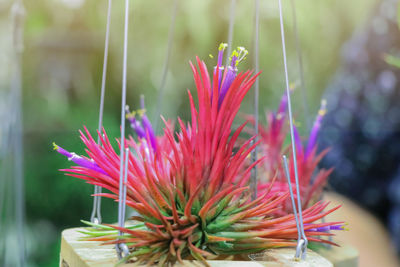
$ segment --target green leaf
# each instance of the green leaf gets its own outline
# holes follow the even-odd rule
[[[386,63],[395,67],[400,68],[400,58],[398,58],[388,54],[385,54],[384,59]]]
[[[322,244],[317,242],[309,242],[308,244],[308,248],[314,251],[318,252],[320,250],[325,248],[326,247]]]

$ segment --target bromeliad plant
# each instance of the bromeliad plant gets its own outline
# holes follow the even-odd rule
[[[260,125],[259,130],[262,142],[261,145],[261,153],[266,155],[266,159],[260,167],[262,172],[258,186],[258,194],[262,196],[272,183],[272,188],[270,194],[284,194],[288,191],[288,186],[281,161],[280,155],[289,151],[289,147],[284,145],[285,138],[289,135],[289,126],[285,123],[287,120],[286,105],[287,107],[287,98],[285,94],[282,99],[277,113],[267,113],[267,126]],[[297,165],[299,176],[300,193],[302,197],[302,204],[303,208],[307,208],[318,201],[329,176],[334,169],[318,169],[318,164],[327,153],[329,149],[326,149],[317,154],[317,140],[323,118],[326,112],[326,102],[324,99],[313,126],[306,146],[303,146],[302,140],[296,127],[294,129],[295,141],[297,157]],[[294,176],[294,169],[293,156],[289,163],[289,169],[293,191],[296,191]],[[289,201],[288,201],[282,204],[282,209],[278,211],[278,214],[285,214],[293,212]],[[272,178],[276,177],[276,181]]]
[[[257,199],[251,201],[248,183],[251,169],[261,162],[263,158],[247,167],[247,157],[259,142],[252,143],[255,137],[248,139],[241,147],[235,148],[239,136],[247,123],[242,124],[239,128],[232,132],[232,125],[243,99],[259,74],[253,75],[250,71],[237,73],[237,66],[247,53],[242,47],[233,52],[229,66],[222,66],[223,56],[226,45],[222,44],[219,49],[218,62],[210,79],[205,63],[197,58],[197,66],[190,64],[192,69],[197,91],[197,108],[191,93],[188,91],[190,104],[191,122],[187,124],[178,118],[180,130],[175,132],[169,127],[165,127],[161,143],[159,138],[152,138],[151,128],[143,122],[142,138],[138,141],[124,142],[130,150],[129,157],[127,185],[127,204],[140,215],[131,218],[141,223],[131,226],[122,228],[112,225],[99,225],[86,232],[89,240],[115,244],[122,242],[127,244],[131,252],[126,259],[148,264],[157,263],[161,266],[169,262],[181,261],[190,256],[201,261],[207,266],[206,257],[212,255],[227,255],[258,252],[270,248],[296,245],[297,229],[293,214],[277,217],[272,216],[284,201],[288,198],[288,194],[271,194],[272,185]],[[99,132],[100,146],[96,143],[86,128],[81,134],[81,138],[87,149],[88,157],[78,156],[56,146],[56,150],[70,159],[78,165],[63,171],[72,176],[85,180],[91,184],[100,186],[111,191],[100,195],[118,200],[118,189],[120,158],[111,145],[105,131]],[[327,230],[334,229],[342,229],[342,222],[317,223],[320,219],[337,209],[337,207],[324,211],[328,204],[319,202],[303,212],[306,233],[310,241],[330,243],[320,237],[331,235]],[[122,240],[117,237],[117,229],[124,233]]]

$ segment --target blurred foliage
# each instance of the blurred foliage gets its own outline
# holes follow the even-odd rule
[[[385,55],[385,59],[386,63],[395,67],[400,68],[400,58],[395,57],[391,55]]]
[[[24,124],[27,231],[28,239],[38,245],[29,246],[30,266],[53,266],[57,265],[60,232],[63,228],[81,225],[79,219],[90,218],[93,188],[59,173],[57,169],[68,167],[69,163],[61,156],[53,152],[50,144],[54,141],[71,151],[83,153],[77,131],[85,125],[94,132],[97,125],[107,1],[91,0],[37,0],[25,2],[27,13],[25,33],[24,74],[24,91],[23,100]],[[360,24],[366,21],[374,0],[327,0],[323,1],[297,0],[298,26],[304,53],[305,75],[311,109],[315,114],[324,88],[337,67],[342,44]],[[217,44],[226,40],[229,15],[230,1],[194,0],[181,0],[179,6],[175,35],[162,112],[165,117],[172,118],[179,114],[184,120],[189,117],[186,90],[194,87],[188,62],[198,55],[211,65],[214,64],[207,55],[217,53]],[[131,1],[131,12],[129,48],[128,104],[133,108],[138,107],[140,94],[145,94],[149,118],[157,118],[155,104],[165,57],[167,38],[173,0],[148,0],[144,1]],[[263,73],[260,79],[260,107],[275,107],[283,91],[284,81],[277,1],[261,1],[260,63]],[[123,1],[113,1],[109,66],[106,97],[104,125],[110,136],[117,136],[119,128],[123,25]],[[252,65],[253,2],[237,0],[234,45],[246,46],[250,51],[249,60],[242,66],[242,70]],[[289,1],[285,1],[284,6],[290,79],[293,83],[298,81],[298,67],[294,44],[294,36]],[[12,0],[3,0],[0,4],[0,38],[8,42],[0,42],[1,47],[5,46],[0,55],[1,62],[6,62],[10,44],[9,15]],[[103,218],[106,223],[116,221],[116,206],[111,200],[103,200]],[[298,121],[303,121],[299,91],[293,94]],[[8,91],[7,69],[0,77],[0,91]],[[251,94],[243,106],[242,112],[253,112]]]
[[[330,184],[334,190],[348,197],[378,217],[384,225],[388,228],[392,242],[400,256],[400,174],[399,169],[400,153],[400,114],[399,110],[400,88],[399,78],[400,72],[400,33],[397,21],[397,9],[399,4],[398,0],[383,0],[376,5],[367,23],[353,35],[351,39],[345,44],[342,52],[343,62],[326,91],[330,111],[325,118],[319,140],[322,147],[331,147],[331,151],[323,161],[322,166],[335,166],[335,171],[330,177]]]

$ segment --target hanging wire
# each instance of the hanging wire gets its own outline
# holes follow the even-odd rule
[[[102,77],[101,88],[101,92],[99,112],[98,131],[102,133],[103,121],[104,103],[106,84],[106,80],[108,60],[109,43],[111,16],[112,0],[108,0],[107,21],[106,27],[105,42],[104,52],[103,65]],[[94,194],[95,194],[94,198],[92,211],[91,216],[91,222],[97,224],[101,223],[102,219],[101,214],[101,196],[98,196],[102,191],[101,187],[96,185],[94,188]],[[100,145],[100,135],[97,138],[97,144]]]
[[[304,71],[304,66],[302,52],[301,44],[299,34],[297,23],[297,14],[296,10],[295,1],[291,0],[291,5],[293,21],[293,27],[295,35],[295,40],[296,50],[298,61],[300,81],[300,86],[302,94],[303,106],[305,120],[307,128],[307,132],[311,130],[312,125],[309,108],[308,101],[307,89],[305,84]],[[326,248],[330,249],[332,245],[328,244],[323,244]],[[325,223],[325,217],[321,218],[322,223]],[[327,240],[332,241],[332,236],[329,236]],[[321,194],[320,201],[323,197]],[[315,174],[317,171],[315,169]],[[315,167],[318,169],[318,166]],[[327,231],[330,233],[330,230]]]
[[[309,109],[307,91],[305,83],[304,72],[304,67],[302,55],[302,51],[298,30],[297,23],[297,19],[296,8],[294,0],[291,0],[291,5],[293,21],[293,27],[295,35],[295,40],[296,50],[298,61],[299,72],[300,80],[300,86],[302,94],[303,106],[305,120],[307,128],[308,132],[311,128],[310,112]]]
[[[278,0],[279,6],[280,24],[282,44],[283,57],[285,76],[286,87],[287,101],[289,117],[290,129],[291,139],[292,153],[294,168],[295,179],[297,192],[298,210],[299,218],[300,222],[300,226],[303,225],[303,221],[302,214],[300,192],[299,187],[299,183],[296,152],[296,148],[294,134],[293,116],[292,113],[291,99],[289,82],[288,73],[287,62],[285,40],[283,17],[281,0]],[[301,235],[305,238],[303,243],[298,242],[298,247],[300,244],[303,248],[302,259],[305,259],[306,256],[307,240],[305,237],[304,229],[305,228],[301,227]]]
[[[226,59],[226,66],[230,65],[229,64],[229,56],[231,55],[232,51],[232,46],[234,30],[235,15],[236,1],[237,0],[231,0],[230,11],[229,23],[228,34],[228,42],[227,53],[228,57]]]
[[[125,218],[126,210],[126,203],[127,185],[126,187],[128,173],[129,155],[129,149],[127,148],[125,149],[124,168],[123,177],[122,196],[122,200],[120,197],[121,205],[118,205],[120,209],[118,215],[118,226],[120,227],[124,227]],[[122,243],[119,243],[116,247],[118,254],[119,259],[123,258],[129,254],[129,250],[126,244]],[[120,230],[119,232],[119,236],[122,236],[123,234]]]
[[[129,150],[127,147],[125,150],[124,167],[123,181],[122,204],[122,208],[120,217],[118,219],[120,228],[124,226],[125,215],[126,211],[126,197],[127,189],[126,185],[128,173],[129,155]],[[120,234],[121,236],[121,231]]]
[[[259,0],[255,0],[254,26],[254,65],[255,73],[259,73],[259,11],[260,7],[259,4]],[[255,83],[254,106],[255,130],[255,134],[258,135],[259,113],[258,115],[259,107],[259,80],[260,79],[256,78]],[[255,166],[251,171],[250,186],[252,200],[256,199],[257,195],[257,170]],[[251,154],[251,162],[253,163],[257,161],[257,155],[258,147],[256,146]],[[257,142],[258,138],[257,136],[253,142]]]
[[[298,235],[298,241],[301,237],[301,234],[298,217],[297,212],[297,210],[294,197],[291,183],[291,179],[288,165],[287,158],[284,154],[283,156],[283,163],[284,167],[285,175],[286,176],[290,194],[292,205],[293,211],[295,218]],[[296,189],[297,191],[297,188]]]
[[[308,132],[311,129],[312,125],[309,108],[307,91],[305,83],[304,72],[304,66],[302,52],[301,44],[299,34],[297,23],[297,16],[295,2],[294,0],[291,0],[291,5],[293,21],[293,27],[295,35],[295,40],[296,50],[298,61],[300,81],[300,86],[302,94],[303,106],[305,120]],[[323,244],[326,248],[331,249],[331,244]],[[322,223],[325,223],[325,217],[321,218]],[[328,238],[329,241],[332,241],[332,237],[331,234]],[[323,196],[322,194],[319,200],[322,200]],[[317,171],[315,169],[315,174]],[[318,169],[318,166],[315,167]],[[330,230],[327,231],[330,233]]]
[[[155,123],[154,128],[157,134],[160,118],[160,114],[161,114],[165,88],[166,83],[170,60],[173,41],[175,32],[176,16],[177,11],[178,7],[178,1],[180,0],[174,0],[174,4],[173,6],[170,27],[168,37],[168,41],[165,60],[163,68],[162,76],[158,95],[157,102],[157,108],[154,121]]]
[[[302,220],[299,220],[293,192],[291,183],[291,179],[288,164],[287,159],[285,155],[283,155],[283,163],[284,167],[285,175],[286,176],[290,194],[292,205],[294,215],[296,223],[298,238],[295,256],[296,259],[300,259],[301,255],[303,255],[305,260],[305,258],[307,245],[308,241],[306,235],[305,237],[304,229],[304,225]],[[300,214],[302,211],[301,204],[298,208]],[[299,188],[296,184],[296,191],[299,192]]]
[[[123,195],[123,210],[122,216],[121,216],[123,220],[127,217],[125,216],[126,212],[126,205],[127,187],[126,185],[127,181],[128,172],[129,156],[129,151],[128,147],[125,151],[125,160],[124,165],[125,163],[124,174],[124,178]]]
[[[123,61],[122,89],[121,117],[121,129],[120,152],[120,166],[119,189],[118,218],[118,223],[119,227],[124,227],[124,218],[126,201],[126,184],[124,181],[127,175],[127,170],[124,176],[124,165],[127,169],[128,160],[127,159],[128,155],[128,151],[125,152],[125,114],[126,100],[127,68],[128,39],[129,12],[129,0],[125,0],[125,11],[124,34]],[[129,251],[125,243],[120,243],[116,245],[116,250],[119,258],[129,255]],[[122,236],[122,231],[119,231],[119,236]]]

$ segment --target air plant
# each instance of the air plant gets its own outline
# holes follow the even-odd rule
[[[268,159],[261,165],[262,173],[258,188],[259,195],[263,194],[270,187],[271,183],[274,184],[270,194],[284,194],[288,191],[288,186],[282,165],[279,155],[288,151],[288,146],[284,146],[284,140],[289,134],[289,130],[284,123],[286,116],[286,94],[282,98],[278,113],[267,113],[268,126],[259,126],[260,135],[262,141],[261,145],[262,149],[261,153],[267,155]],[[326,101],[322,100],[321,106],[313,126],[306,146],[304,148],[302,140],[296,127],[294,129],[295,141],[297,157],[297,165],[299,176],[299,181],[300,191],[302,198],[302,207],[306,208],[318,201],[329,176],[334,169],[318,169],[318,164],[330,149],[326,149],[317,154],[317,140],[323,118],[326,112]],[[293,190],[296,191],[294,176],[294,165],[292,157],[289,163],[289,168]],[[282,205],[284,207],[277,213],[284,214],[292,212],[291,202],[287,202]],[[272,181],[275,176],[277,181]]]
[[[247,158],[251,152],[261,141],[253,143],[254,137],[247,140],[239,147],[235,147],[239,136],[247,123],[232,131],[232,125],[243,99],[259,75],[249,71],[237,73],[237,65],[245,56],[247,52],[242,47],[233,52],[229,66],[222,66],[222,60],[226,45],[221,45],[218,54],[218,62],[211,79],[204,62],[196,57],[196,66],[190,63],[197,91],[197,107],[190,91],[188,91],[190,105],[191,121],[186,124],[178,117],[179,131],[174,132],[171,127],[165,126],[163,136],[167,142],[158,142],[155,149],[148,149],[154,146],[149,132],[137,141],[124,143],[130,150],[128,159],[127,198],[126,204],[140,215],[130,218],[140,223],[133,226],[121,227],[113,225],[97,225],[86,232],[88,240],[101,241],[109,244],[126,243],[130,249],[130,254],[123,260],[134,260],[139,263],[156,264],[162,265],[191,257],[200,260],[207,266],[206,257],[213,255],[227,255],[258,252],[270,248],[296,246],[297,230],[293,213],[278,217],[271,216],[288,199],[288,194],[272,194],[273,183],[256,200],[250,200],[249,184],[250,170],[265,159],[263,158],[247,166]],[[63,170],[68,175],[82,179],[93,185],[98,185],[110,191],[99,195],[118,200],[118,190],[120,157],[114,150],[104,130],[97,133],[100,139],[99,146],[86,128],[84,132],[80,132],[88,157],[80,156],[80,162],[74,157],[73,162],[79,165]],[[317,223],[320,219],[340,207],[324,210],[329,203],[318,202],[303,212],[306,233],[309,240],[318,242],[331,243],[321,237],[333,235],[326,230],[335,229],[342,229],[343,222]],[[71,159],[70,153],[57,146],[57,151]],[[118,237],[117,230],[124,233],[122,237]]]

